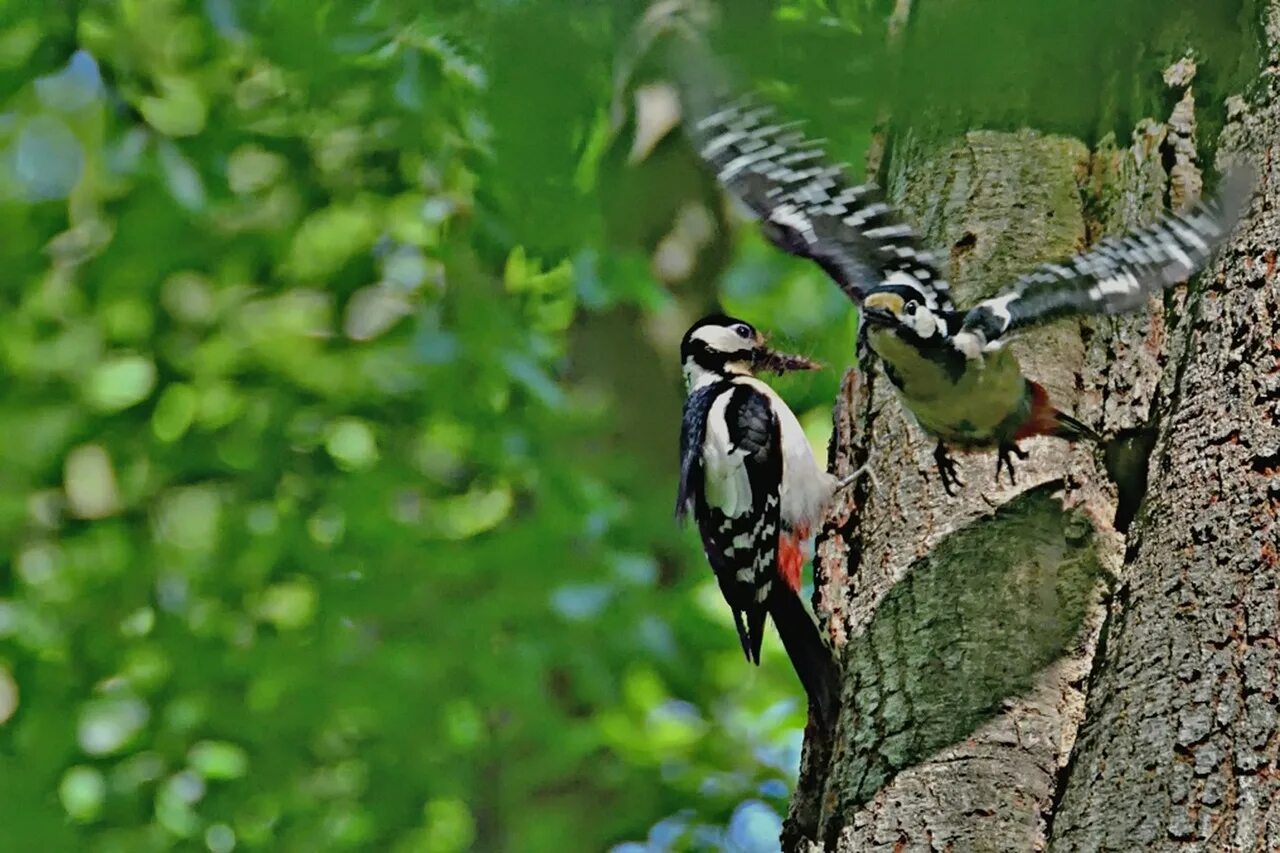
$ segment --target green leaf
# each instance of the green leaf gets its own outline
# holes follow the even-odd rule
[[[138,103],[138,108],[145,120],[160,133],[172,137],[190,136],[200,133],[205,127],[208,108],[204,97],[195,81],[179,77],[169,77],[158,80],[160,95],[142,97]]]
[[[273,624],[278,630],[285,631],[297,630],[307,626],[313,619],[317,605],[317,593],[308,579],[300,578],[295,580],[272,585],[265,590],[257,608],[259,617]]]
[[[341,468],[351,471],[364,470],[376,463],[378,456],[377,444],[372,429],[364,422],[355,418],[342,418],[329,425],[325,441],[325,447],[328,453]]]
[[[100,815],[106,798],[106,783],[100,771],[91,767],[81,765],[70,768],[64,773],[58,789],[59,798],[66,813],[74,821],[82,823],[93,821]]]
[[[331,274],[356,254],[371,247],[379,228],[378,217],[373,205],[367,202],[333,205],[309,215],[296,232],[285,265],[285,272],[297,281],[315,281]]]
[[[90,405],[102,412],[115,412],[134,406],[147,398],[154,387],[156,379],[156,368],[154,362],[142,355],[131,354],[111,357],[92,370],[88,376],[85,386],[85,394]]]
[[[182,383],[174,383],[166,388],[160,397],[152,416],[152,428],[157,438],[162,442],[171,443],[181,438],[193,423],[199,403],[198,395],[191,387]]]
[[[235,744],[223,741],[203,741],[193,746],[188,754],[188,764],[198,773],[206,779],[215,780],[225,780],[241,778],[248,772],[249,766],[248,754],[243,748]]]

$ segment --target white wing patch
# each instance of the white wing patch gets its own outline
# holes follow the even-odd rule
[[[749,474],[745,464],[746,450],[732,448],[726,422],[726,408],[732,393],[727,391],[716,398],[709,411],[703,449],[704,481],[704,492],[707,503],[728,517],[735,518],[749,512],[752,507],[753,498]]]
[[[1089,289],[1090,299],[1101,300],[1109,296],[1120,296],[1135,292],[1141,288],[1141,284],[1132,272],[1124,271],[1112,277],[1098,281],[1098,283]]]

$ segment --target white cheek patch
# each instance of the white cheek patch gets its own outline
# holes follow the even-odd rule
[[[740,337],[737,333],[723,326],[709,325],[696,330],[692,335],[692,339],[701,341],[707,344],[710,349],[716,352],[731,354],[737,352],[747,353],[753,348],[753,343]]]
[[[691,357],[685,361],[682,369],[687,389],[690,392],[718,380],[718,375],[701,367]]]
[[[916,312],[911,319],[913,328],[918,336],[925,339],[929,338],[939,331],[939,324],[931,312],[924,308],[917,308]]]

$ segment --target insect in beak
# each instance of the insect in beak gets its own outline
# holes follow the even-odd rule
[[[758,370],[780,374],[788,372],[806,370],[815,370],[823,368],[820,363],[803,356],[785,353],[773,350],[767,347],[761,346],[755,352],[753,359],[753,367]]]

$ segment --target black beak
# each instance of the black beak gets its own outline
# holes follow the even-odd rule
[[[871,326],[888,327],[896,326],[898,323],[897,317],[891,312],[882,308],[866,306],[862,306],[862,315],[864,322]]]
[[[752,362],[756,370],[780,374],[795,371],[821,369],[822,364],[802,356],[778,352],[763,346],[755,350]]]

